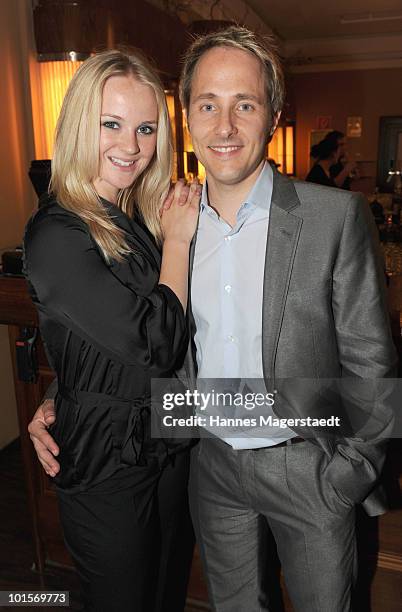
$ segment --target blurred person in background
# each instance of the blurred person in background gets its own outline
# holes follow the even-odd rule
[[[316,160],[305,179],[306,181],[330,187],[337,187],[335,180],[331,177],[330,170],[331,166],[337,163],[338,157],[338,146],[336,141],[323,139],[319,143],[312,146],[310,156]]]
[[[358,168],[356,162],[348,160],[346,135],[342,132],[337,130],[333,130],[326,135],[324,140],[336,142],[338,147],[338,161],[329,168],[330,175],[333,179],[337,187],[348,190],[352,189],[351,188],[352,179],[359,178]]]

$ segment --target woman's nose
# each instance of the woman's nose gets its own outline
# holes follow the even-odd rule
[[[135,131],[133,132],[128,130],[123,133],[120,141],[120,145],[123,151],[130,155],[134,155],[140,152],[140,148],[138,142],[137,135]]]

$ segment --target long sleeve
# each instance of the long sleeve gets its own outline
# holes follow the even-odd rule
[[[58,390],[58,381],[57,376],[56,379],[55,377],[47,388],[41,400],[41,404],[42,403],[46,400],[54,400],[57,394]]]
[[[339,488],[351,499],[363,499],[369,492],[379,476],[385,457],[385,443],[392,431],[394,414],[389,401],[392,389],[392,380],[388,382],[381,379],[396,375],[396,354],[391,335],[385,299],[384,276],[378,253],[378,245],[369,210],[364,199],[353,195],[346,215],[333,276],[333,290],[332,303],[338,343],[339,359],[342,369],[342,396],[350,411],[365,412],[367,416],[366,424],[356,437],[347,438],[337,445],[337,450],[326,469],[327,477],[334,486]],[[355,478],[358,470],[359,480]]]
[[[363,196],[351,195],[350,205],[347,211],[333,274],[333,288],[332,303],[336,328],[340,363],[345,375],[366,378],[375,378],[393,376],[396,364],[396,355],[392,340],[386,303],[384,275],[379,254],[378,241],[370,212]]]
[[[63,325],[90,342],[112,358],[124,364],[168,370],[173,366],[178,353],[186,343],[186,324],[183,309],[177,297],[171,289],[155,282],[155,270],[142,253],[134,252],[129,258],[129,270],[122,278],[118,273],[120,263],[114,268],[106,263],[83,222],[76,216],[68,213],[44,214],[40,211],[28,225],[25,240],[25,272],[34,289],[39,310],[44,308]]]

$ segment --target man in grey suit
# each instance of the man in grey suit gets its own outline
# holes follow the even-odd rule
[[[265,148],[277,125],[284,100],[283,73],[273,40],[261,41],[245,28],[234,27],[196,40],[187,53],[182,74],[181,94],[196,155],[206,169],[207,177],[202,196],[199,225],[193,252],[191,304],[195,355],[188,359],[189,378],[224,379],[260,379],[272,391],[281,379],[377,379],[392,375],[395,358],[385,307],[383,275],[373,239],[371,217],[362,196],[287,179],[265,163]],[[274,535],[288,591],[296,612],[345,612],[350,610],[355,561],[354,506],[361,501],[371,515],[384,510],[375,486],[385,457],[384,439],[319,437],[305,440],[292,430],[273,427],[263,436],[203,437],[194,452],[191,483],[193,517],[206,572],[212,606],[218,612],[255,612],[269,609],[261,585],[264,574],[262,528],[266,522]],[[41,430],[33,425],[30,436],[41,439]]]
[[[371,215],[362,196],[297,181],[293,182],[272,169],[265,161],[265,148],[279,120],[284,94],[282,69],[273,41],[262,42],[248,30],[234,27],[196,40],[187,52],[182,73],[181,94],[195,153],[206,169],[207,180],[203,190],[198,231],[193,256],[191,298],[198,377],[209,379],[264,379],[267,389],[274,390],[278,379],[382,378],[391,375],[396,361],[385,308],[383,273],[373,240]],[[372,515],[382,511],[380,497],[373,491],[384,461],[384,439],[370,439],[323,437],[305,440],[289,429],[270,428],[264,437],[250,435],[203,437],[196,450],[191,481],[193,515],[214,609],[219,612],[253,612],[269,609],[261,590],[261,521],[267,521],[275,539],[286,583],[295,610],[302,612],[346,612],[351,607],[351,589],[355,563],[354,505],[361,502]],[[190,377],[195,376],[189,359]]]

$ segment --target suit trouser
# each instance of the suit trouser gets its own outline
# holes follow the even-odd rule
[[[193,520],[206,575],[213,609],[217,612],[256,612],[272,610],[263,587],[265,573],[271,570],[263,565],[265,555],[264,520],[268,523],[274,537],[287,589],[296,612],[348,612],[351,608],[351,592],[356,570],[355,521],[354,507],[341,497],[320,474],[328,461],[324,451],[309,442],[275,448],[237,451],[219,439],[203,439],[193,452],[190,482],[190,501]]]
[[[194,544],[194,536],[189,512],[187,490],[190,453],[186,451],[175,456],[174,462],[165,468],[156,482],[150,478],[147,487],[139,492],[132,487],[110,493],[81,493],[74,495],[59,494],[59,506],[65,541],[76,565],[81,581],[85,610],[92,612],[183,612]]]

